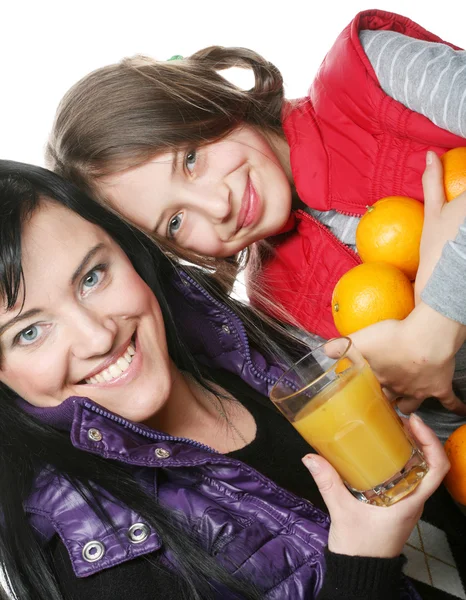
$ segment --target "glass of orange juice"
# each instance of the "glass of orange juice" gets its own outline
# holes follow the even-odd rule
[[[277,407],[311,446],[334,466],[351,492],[360,500],[376,505],[389,506],[413,491],[429,469],[422,453],[404,429],[400,419],[384,394],[378,381],[366,361],[348,338],[342,337],[326,342],[302,358],[278,380],[271,391],[270,398]]]

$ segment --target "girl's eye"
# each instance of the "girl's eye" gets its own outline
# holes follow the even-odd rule
[[[185,159],[185,165],[188,170],[188,171],[193,172],[197,157],[197,153],[195,150],[191,150],[186,154]]]
[[[36,325],[32,325],[34,326],[30,326],[19,333],[16,337],[18,344],[23,346],[32,344],[37,340],[40,334],[40,326]]]
[[[168,224],[168,237],[170,238],[174,238],[178,232],[181,226],[183,219],[183,213],[179,213],[172,218],[171,218]]]

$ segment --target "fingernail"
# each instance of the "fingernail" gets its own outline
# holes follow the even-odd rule
[[[306,455],[302,460],[302,461],[312,474],[316,474],[320,472],[320,468],[317,462],[312,455]]]
[[[414,420],[418,420],[417,421],[422,423],[423,421],[420,416],[419,417],[416,413],[412,413],[411,416]]]
[[[433,158],[433,153],[432,151],[428,151],[426,154],[426,164],[427,166],[432,164]]]

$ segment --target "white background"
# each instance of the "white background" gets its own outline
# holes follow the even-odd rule
[[[405,15],[441,37],[462,47],[466,47],[466,2],[462,0],[410,0],[381,0],[371,3],[354,0],[190,0],[101,0],[59,0],[2,0],[0,14],[1,87],[0,92],[0,157],[43,164],[43,149],[59,99],[74,82],[93,69],[138,53],[148,54],[158,59],[166,59],[175,54],[187,55],[212,44],[244,46],[254,49],[278,66],[284,75],[287,97],[297,97],[305,93],[322,59],[339,33],[359,10],[376,7]]]

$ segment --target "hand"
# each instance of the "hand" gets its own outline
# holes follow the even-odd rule
[[[443,248],[447,241],[455,239],[459,228],[466,218],[466,192],[465,192],[447,204],[445,197],[443,179],[443,170],[441,161],[434,152],[427,152],[426,167],[422,180],[424,195],[424,222],[420,250],[420,262],[415,284],[416,304],[420,299],[420,295],[432,273],[442,253]]]
[[[407,318],[401,321],[389,320],[380,322],[354,333],[349,336],[368,362],[380,382],[388,391],[391,397],[404,397],[397,404],[402,413],[408,414],[418,409],[424,399],[431,396],[437,397],[445,408],[460,415],[466,415],[466,405],[455,396],[452,387],[452,381],[455,365],[454,356],[466,338],[466,327],[442,315],[421,301]]]
[[[326,460],[317,455],[308,455],[302,460],[313,476],[330,513],[331,521],[328,544],[329,550],[335,553],[356,556],[391,558],[398,556],[422,513],[425,502],[440,485],[450,466],[442,445],[431,429],[426,426],[418,417],[412,415],[409,421],[409,426],[425,456],[430,469],[413,493],[390,507],[379,507],[366,504],[358,500],[347,490],[338,474]]]

